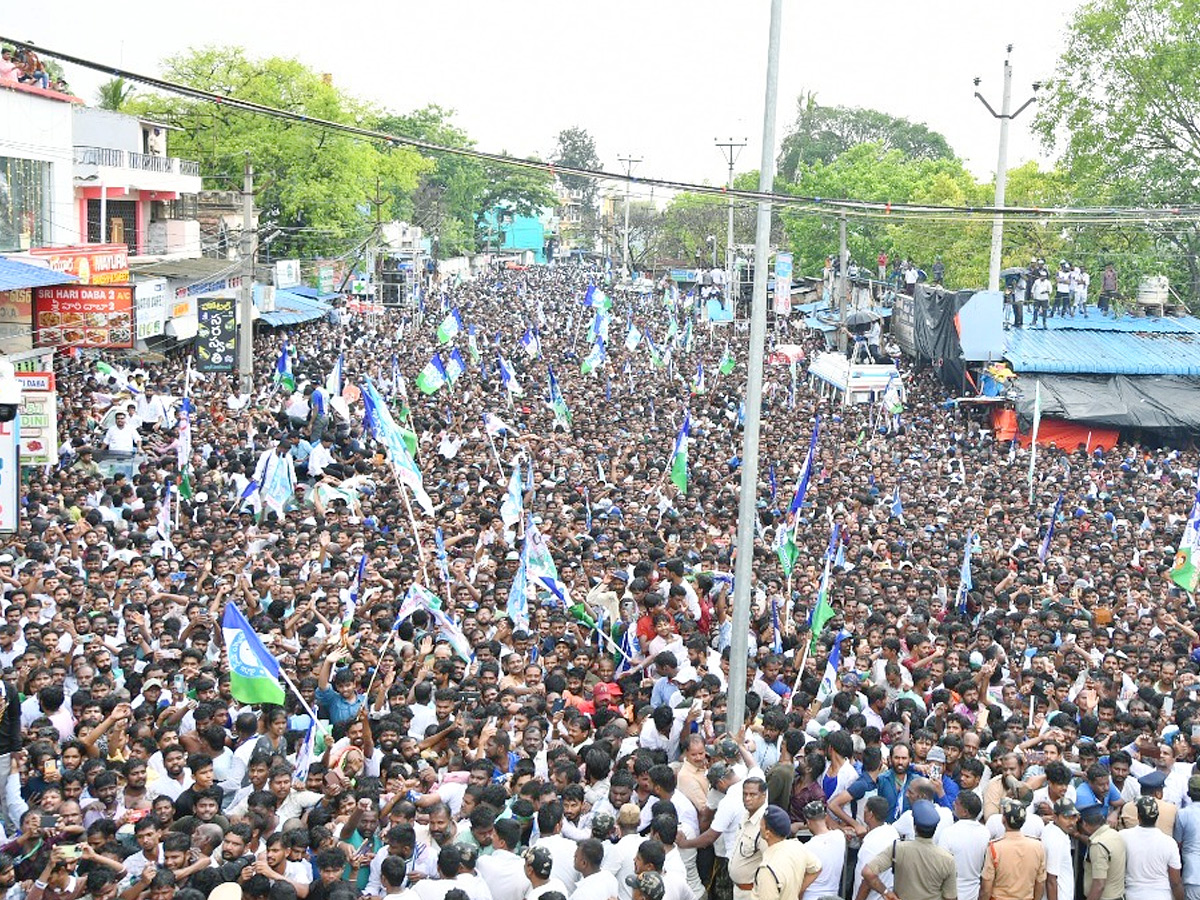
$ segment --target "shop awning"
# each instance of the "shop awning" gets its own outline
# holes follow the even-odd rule
[[[343,295],[335,292],[323,292],[318,289],[305,286],[296,286],[298,287],[286,288],[289,292],[300,296],[307,299],[325,302],[339,298]]]
[[[274,327],[281,327],[299,324],[323,318],[331,308],[330,304],[303,296],[289,289],[275,289],[275,310],[268,312],[260,312],[259,317],[262,322]]]
[[[73,275],[58,272],[44,266],[32,265],[0,256],[0,291],[7,291],[74,283],[78,279]]]

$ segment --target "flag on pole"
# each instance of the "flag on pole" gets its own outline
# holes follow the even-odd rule
[[[971,556],[974,537],[973,530],[969,530],[965,541],[963,558],[960,570],[960,578],[956,595],[956,604],[959,614],[966,614],[968,607],[968,597],[973,585],[971,570]]]
[[[601,309],[607,311],[611,310],[613,306],[613,301],[599,288],[595,285],[589,285],[585,296],[584,303],[585,307],[591,307]]]
[[[736,358],[731,351],[727,340],[719,365],[719,371],[724,376],[730,375],[735,369],[737,364]]]
[[[688,486],[688,444],[690,432],[690,413],[685,410],[685,415],[677,436],[671,460],[670,479],[682,494],[686,495]]]
[[[628,328],[624,344],[627,352],[633,352],[642,340],[642,332],[631,322]]]
[[[569,430],[572,420],[570,411],[560,389],[552,367],[548,367],[549,393],[549,404],[553,411],[556,425],[561,424],[564,428]]]
[[[775,466],[773,462],[769,464],[768,472],[770,488],[771,490],[771,500],[773,504],[777,496],[777,479]]]
[[[1047,530],[1040,547],[1038,555],[1041,562],[1044,562],[1049,555],[1056,522],[1061,506],[1064,494],[1060,493],[1055,503]]]
[[[274,381],[281,389],[289,392],[295,390],[295,383],[287,340],[285,339],[282,344],[279,356],[276,363],[274,374]]]
[[[783,650],[782,637],[776,597],[772,595],[771,604],[772,632],[773,634],[771,645],[773,654],[782,654]]]
[[[444,369],[447,379],[452,386],[457,380],[466,370],[466,364],[457,348],[454,348],[450,353],[447,359]]]
[[[311,721],[298,749],[294,767],[295,771],[294,778],[302,783],[307,780],[308,774],[315,757],[316,721]]]
[[[427,515],[433,515],[433,501],[424,489],[422,475],[410,453],[402,431],[393,419],[382,398],[370,382],[364,381],[361,388],[364,405],[364,425],[376,440],[383,444],[399,481],[411,491],[415,500]]]
[[[902,525],[904,524],[903,511],[899,485],[897,484],[894,490],[893,498],[890,510],[890,516],[899,519]]]
[[[473,362],[479,363],[481,357],[477,339],[477,334],[475,324],[468,325],[468,350]]]
[[[519,462],[514,462],[513,469],[505,496],[502,501],[500,513],[506,530],[512,529],[520,520],[522,514],[524,489],[522,484],[521,471],[521,466]]]
[[[836,636],[828,658],[823,677],[816,696],[817,701],[822,703],[835,693],[837,675],[841,660],[841,643],[847,635],[843,632],[839,632]]]
[[[449,580],[448,555],[446,550],[443,530],[440,526],[435,529],[434,535],[435,543],[435,555],[439,571],[444,583],[449,584]]]
[[[1196,592],[1200,581],[1200,475],[1198,475],[1197,489],[1193,505],[1180,542],[1169,576],[1178,587],[1190,593]]]
[[[169,541],[171,525],[171,485],[167,484],[164,488],[162,497],[159,504],[157,524],[158,537],[160,541]]]
[[[506,391],[512,396],[519,396],[523,395],[524,391],[519,382],[514,371],[511,366],[504,358],[501,354],[497,353],[497,360],[502,384]]]
[[[802,507],[815,463],[815,455],[820,429],[820,420],[819,415],[815,420],[810,442],[797,484],[796,491],[788,508],[787,521],[781,525],[777,534],[776,551],[786,575],[792,573],[800,551],[795,541],[795,534],[798,526],[799,514]]]
[[[451,342],[463,328],[463,322],[456,306],[446,317],[439,326],[436,334],[439,344],[446,344]]]
[[[605,363],[605,352],[603,340],[598,336],[588,356],[584,358],[581,364],[581,374],[586,375],[590,374]]]
[[[280,679],[280,672],[278,663],[266,648],[245,617],[232,602],[227,602],[222,622],[222,628],[230,666],[230,692],[236,700],[247,704],[268,703],[284,705],[285,695]]]
[[[697,394],[702,394],[706,393],[706,387],[703,363],[698,361],[697,368],[697,373],[692,386],[692,393]]]
[[[1030,466],[1028,475],[1029,489],[1029,501],[1032,505],[1033,499],[1035,472],[1037,453],[1037,442],[1042,413],[1041,390],[1040,379],[1036,381],[1035,388],[1034,410],[1031,437],[1031,449]]]
[[[360,557],[360,561],[343,607],[343,616],[342,629],[344,633],[348,633],[352,626],[362,588],[362,584],[365,578],[368,555],[364,552]]]
[[[512,621],[516,630],[528,630],[529,625],[528,610],[528,541],[521,552],[519,567],[511,585],[507,600],[506,614]]]
[[[342,397],[343,389],[343,379],[344,357],[344,353],[339,353],[336,362],[327,377],[325,383],[325,391],[328,399],[338,398]]]
[[[506,423],[497,416],[487,412],[482,416],[486,434],[493,438],[499,435],[507,433],[515,433],[516,429]]]
[[[814,648],[826,623],[835,615],[829,596],[832,567],[837,548],[840,542],[840,522],[834,525],[825,556],[823,573],[819,585],[817,602],[810,615],[809,622],[811,636],[810,641],[810,647]]]
[[[651,364],[654,368],[661,368],[665,365],[665,361],[654,342],[651,334],[648,329],[645,333],[645,339],[647,343],[649,351]]]
[[[521,347],[530,358],[537,358],[540,354],[540,341],[535,333],[534,329],[527,328],[519,343]]]
[[[435,353],[429,362],[418,375],[416,379],[416,385],[424,394],[434,394],[447,383],[447,372],[439,355]]]
[[[184,408],[179,415],[178,428],[177,464],[180,475],[179,496],[184,499],[192,499],[193,491],[191,476],[192,438],[190,415],[189,409]]]

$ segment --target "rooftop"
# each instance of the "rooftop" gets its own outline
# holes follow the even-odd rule
[[[1047,328],[1035,327],[1013,328],[1006,333],[1006,357],[1015,372],[1155,376],[1162,375],[1200,376],[1200,319],[1191,316],[1169,317],[1124,317],[1117,319],[1091,316],[1068,319],[1051,319]]]

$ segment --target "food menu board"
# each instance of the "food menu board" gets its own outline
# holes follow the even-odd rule
[[[35,294],[35,344],[42,347],[83,348],[131,348],[133,344],[133,286],[97,286],[79,285],[38,288]]]
[[[197,299],[198,330],[196,352],[196,369],[203,372],[231,372],[234,367],[236,351],[236,326],[233,297],[202,297]]]

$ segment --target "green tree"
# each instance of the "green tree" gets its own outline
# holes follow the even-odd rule
[[[828,164],[853,147],[867,143],[878,143],[885,150],[895,150],[907,158],[933,160],[952,158],[954,154],[945,138],[924,125],[877,110],[842,106],[828,107],[819,105],[810,91],[798,98],[796,118],[782,142],[778,159],[778,172],[789,182],[798,182],[802,168],[819,163]]]
[[[135,86],[119,76],[100,84],[97,92],[98,106],[102,109],[114,111],[122,111],[136,92]]]
[[[1172,208],[1197,205],[1200,191],[1200,0],[1091,0],[1077,10],[1035,123],[1047,146],[1058,149],[1075,188],[1075,200],[1085,204]],[[1128,246],[1128,256],[1117,260],[1126,292],[1134,288],[1136,275],[1162,266],[1195,302],[1200,298],[1200,229],[1195,221],[1171,219],[1166,221],[1148,220],[1143,227],[1154,240],[1143,243],[1127,234],[1102,233],[1115,244]]]
[[[552,159],[555,165],[581,169],[596,170],[601,166],[594,139],[586,129],[576,126],[559,131],[556,141],[556,149]],[[582,210],[583,228],[579,236],[579,242],[584,248],[593,246],[598,216],[597,201],[597,185],[595,180],[584,176],[564,174],[559,177],[563,185],[579,202]]]
[[[488,162],[483,167],[484,188],[478,197],[475,218],[478,244],[482,247],[495,240],[495,226],[497,221],[514,216],[536,217],[545,209],[553,208],[558,200],[553,188],[553,178],[546,172],[538,169]]]
[[[131,109],[180,129],[172,138],[172,152],[201,161],[206,186],[226,189],[240,184],[243,162],[248,159],[256,170],[256,197],[261,229],[279,229],[271,248],[274,254],[307,257],[341,254],[365,238],[372,226],[369,203],[378,186],[389,199],[382,211],[384,219],[393,218],[397,197],[416,188],[419,174],[432,165],[411,149],[396,148],[385,151],[371,143],[302,122],[291,122],[176,95],[139,95],[130,102]],[[280,58],[252,59],[242,48],[213,47],[190,51],[166,61],[164,77],[190,86],[323,119],[350,124],[377,121],[377,112],[329,84],[320,74],[293,60]]]

